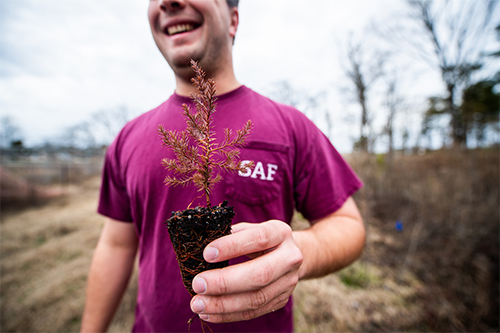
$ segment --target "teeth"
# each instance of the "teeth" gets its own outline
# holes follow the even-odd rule
[[[191,24],[186,23],[188,24],[179,24],[174,26],[168,27],[167,32],[169,35],[173,35],[184,32],[190,31],[194,29],[194,26]]]

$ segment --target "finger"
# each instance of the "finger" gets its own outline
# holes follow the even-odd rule
[[[298,270],[302,262],[302,254],[299,249],[289,242],[285,242],[279,246],[276,250],[250,261],[220,269],[206,271],[199,274],[194,278],[192,285],[194,291],[199,294],[210,295],[220,295],[234,293],[238,293],[260,289],[272,283],[286,274],[291,271]]]
[[[232,233],[234,234],[243,230],[250,228],[259,226],[259,224],[242,222],[243,223],[239,223],[232,226]],[[246,256],[250,258],[251,259],[253,259],[262,255],[273,249],[269,249],[269,250],[246,254]]]
[[[222,323],[240,321],[244,321],[256,318],[268,313],[273,312],[282,308],[286,305],[289,299],[289,296],[285,297],[284,296],[274,302],[269,304],[264,307],[258,309],[239,312],[219,314],[199,314],[200,318],[206,321],[213,323]]]
[[[252,253],[257,253],[274,247],[280,244],[287,236],[291,235],[291,230],[288,225],[280,221],[273,220],[265,222],[253,227],[247,227],[243,229],[239,229],[236,233],[222,237],[210,243],[204,250],[204,259],[208,262],[218,262],[227,260]]]
[[[254,259],[272,251],[276,249],[276,247],[273,247],[266,250],[252,253],[245,255],[251,259]]]
[[[233,234],[246,229],[257,226],[260,224],[252,223],[242,222],[240,223],[234,224],[231,229]]]
[[[276,303],[276,299],[282,299],[291,295],[295,287],[297,279],[293,275],[296,273],[290,273],[273,283],[261,289],[253,291],[236,294],[229,294],[218,296],[214,296],[196,295],[191,301],[191,310],[196,313],[212,314],[222,314],[240,312],[259,309],[265,307],[270,303]]]

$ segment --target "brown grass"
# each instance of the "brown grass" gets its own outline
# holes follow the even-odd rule
[[[499,153],[491,151],[437,152],[421,156],[398,157],[390,164],[380,156],[352,155],[349,161],[367,185],[355,197],[364,217],[367,228],[367,245],[362,258],[349,268],[321,279],[301,282],[294,291],[296,332],[376,331],[498,331],[499,240]],[[70,186],[65,200],[52,202],[48,206],[32,208],[2,216],[1,233],[1,330],[7,332],[78,331],[83,306],[86,278],[93,251],[104,219],[95,213],[99,179],[93,178],[78,186]],[[133,321],[137,278],[135,274],[111,328],[115,332],[129,331]],[[304,221],[298,215],[293,224],[295,228],[305,227]],[[396,231],[394,225],[399,218],[403,223],[403,232]]]
[[[484,331],[499,330],[499,153],[497,149],[472,151],[444,151],[431,153],[424,156],[409,156],[397,158],[390,164],[381,156],[353,155],[350,162],[367,185],[355,197],[365,218],[368,234],[366,249],[358,265],[380,268],[384,284],[390,282],[402,287],[408,285],[404,277],[419,280],[412,292],[404,296],[405,303],[417,305],[417,310],[412,310],[414,321],[407,317],[402,322],[386,315],[384,324],[349,326],[347,330],[432,331]],[[402,232],[396,232],[395,225],[396,220],[402,220],[404,228]],[[372,297],[378,286],[369,284],[365,289]],[[340,331],[345,330],[332,321],[329,330]],[[403,295],[394,289],[389,295]],[[376,306],[379,311],[388,308],[381,306]],[[380,305],[389,298],[379,299]]]
[[[104,218],[97,215],[96,209],[99,179],[94,178],[85,182],[80,186],[72,186],[69,190],[69,196],[63,201],[54,201],[46,206],[29,209],[2,217],[0,247],[2,256],[1,265],[1,332],[47,332],[78,331],[84,302],[86,279],[93,251],[98,239]],[[136,285],[132,284],[110,330],[120,332],[130,330],[132,324]]]
[[[397,161],[391,166],[386,166],[385,180],[382,176],[369,187],[378,189],[370,208],[373,213],[373,224],[381,230],[390,228],[392,221],[399,217],[406,223],[408,232],[402,234],[398,243],[390,249],[398,260],[404,259],[403,264],[391,260],[387,262],[402,270],[413,272],[427,287],[420,293],[419,299],[425,306],[425,316],[423,320],[429,330],[440,331],[484,331],[497,330],[499,325],[499,153],[496,149],[459,152],[438,152],[421,157],[415,156]],[[383,257],[370,257],[368,252],[367,260],[379,264],[384,264]]]

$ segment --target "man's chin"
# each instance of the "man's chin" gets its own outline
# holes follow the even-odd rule
[[[179,70],[185,69],[186,68],[190,68],[190,62],[191,58],[185,58],[187,59],[178,60],[174,62],[169,63],[171,67],[174,71]]]
[[[173,57],[169,60],[167,59],[168,62],[170,66],[174,71],[183,69],[188,68],[190,69],[191,65],[191,63],[190,65],[191,60],[199,61],[201,57],[197,54],[193,52],[194,53],[185,54],[174,57]]]

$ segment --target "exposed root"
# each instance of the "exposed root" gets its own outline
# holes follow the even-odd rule
[[[209,331],[213,333],[213,331],[210,327],[207,322],[206,322],[200,318],[199,319],[199,315],[195,315],[189,319],[187,323],[188,323],[188,330],[190,333],[190,328],[192,323],[194,319],[198,318],[200,321],[201,326],[203,333],[205,333],[205,328],[206,326],[209,330]]]

